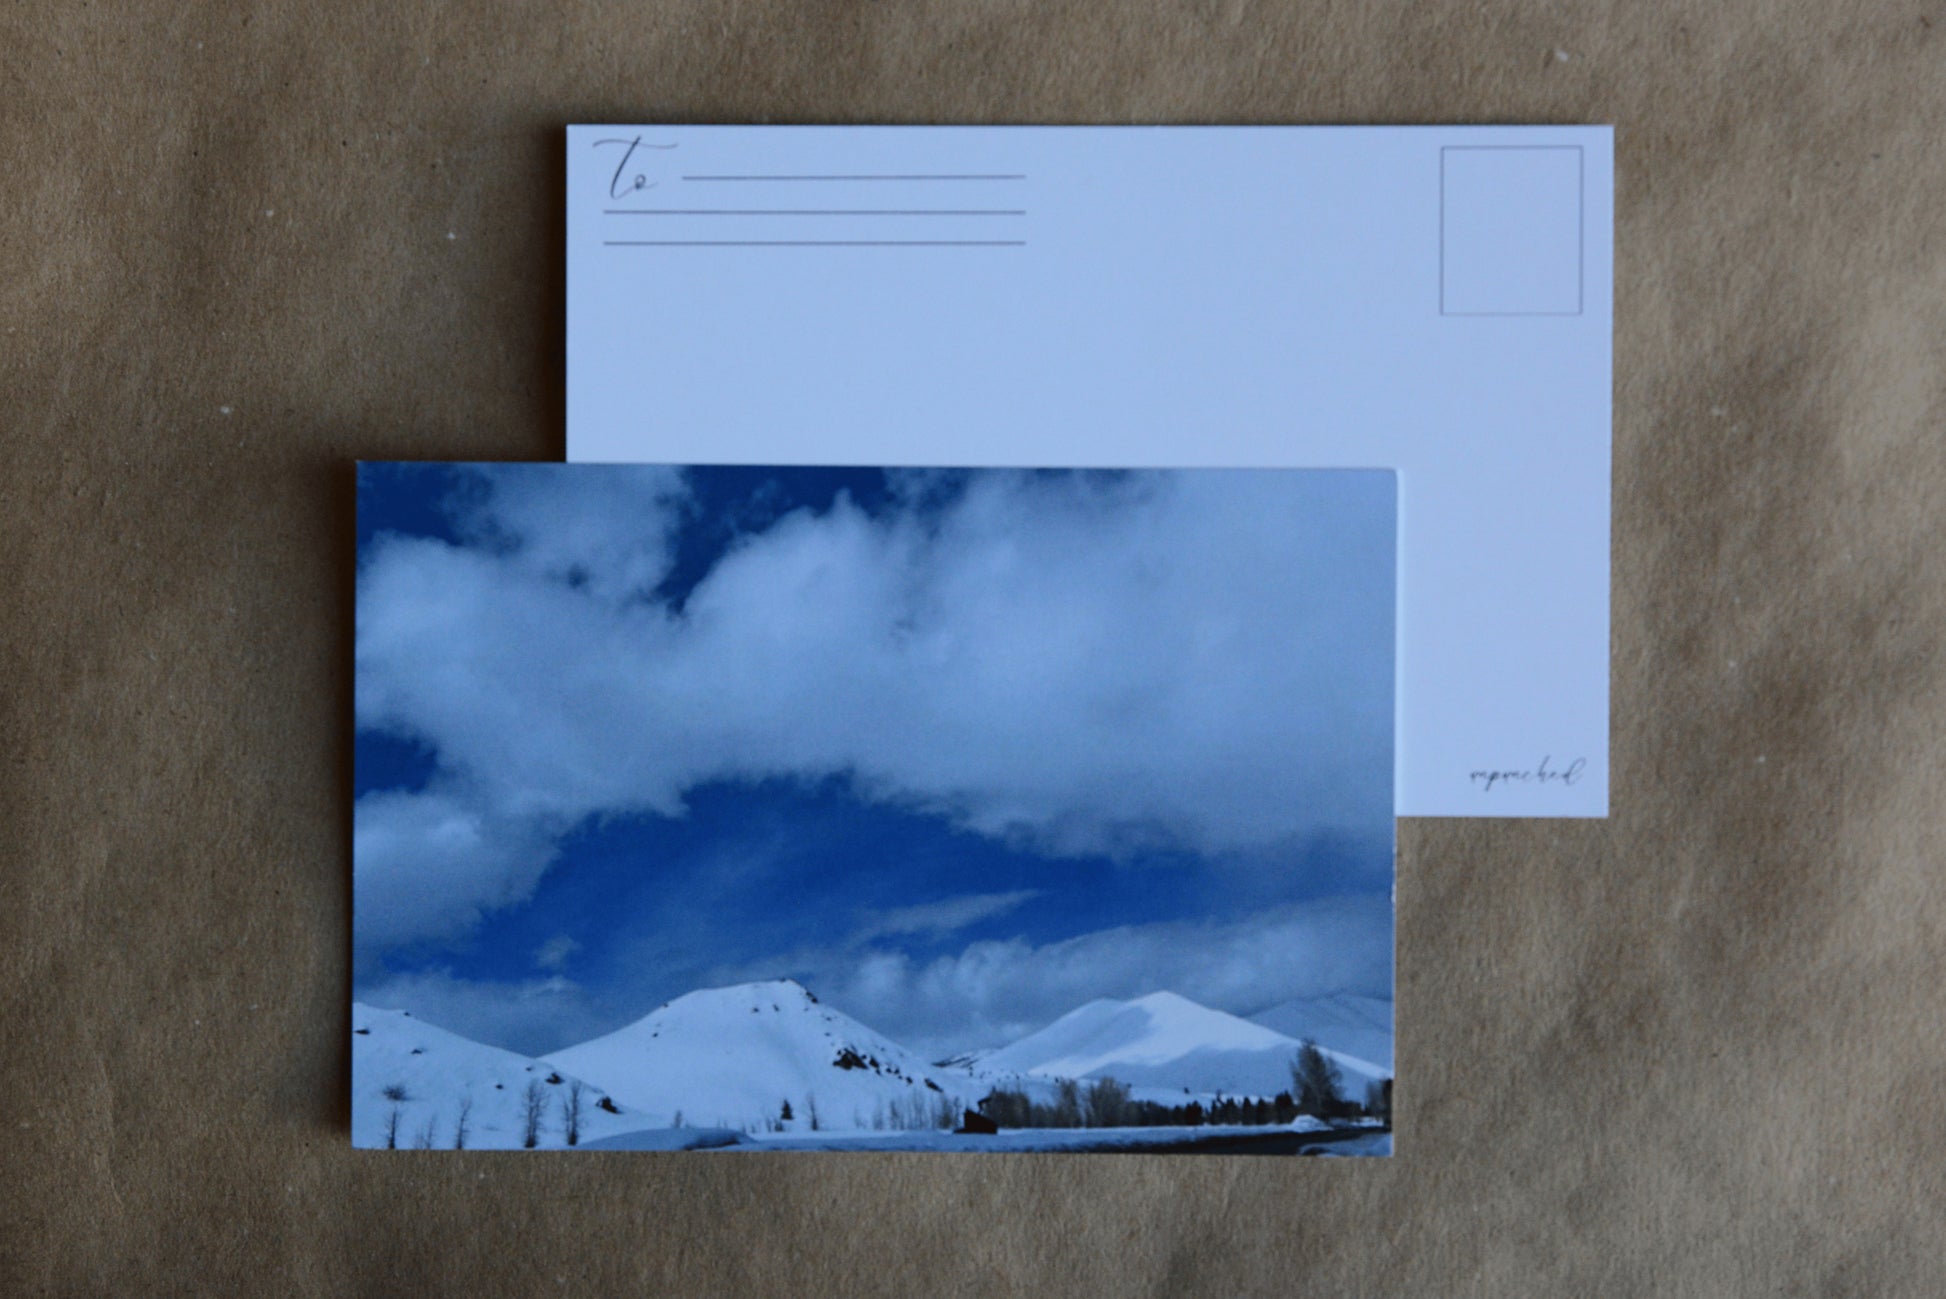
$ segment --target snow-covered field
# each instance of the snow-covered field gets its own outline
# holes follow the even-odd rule
[[[1056,1129],[1010,1130],[986,1136],[945,1131],[903,1132],[862,1131],[751,1135],[720,1129],[663,1129],[621,1134],[588,1144],[594,1150],[667,1150],[720,1149],[750,1152],[783,1150],[982,1153],[1138,1151],[1146,1147],[1174,1146],[1231,1141],[1260,1141],[1341,1131],[1315,1118],[1303,1117],[1288,1125],[1219,1125],[1102,1129]],[[1342,1144],[1371,1141],[1378,1133],[1347,1139]]]
[[[715,1128],[686,1128],[649,1128],[618,1134],[583,1144],[580,1149],[600,1151],[635,1151],[666,1152],[722,1149],[748,1145],[754,1140],[749,1135],[737,1130]]]
[[[831,1007],[789,979],[693,992],[608,1035],[535,1059],[468,1040],[396,1011],[353,1006],[353,1143],[360,1147],[524,1148],[560,1149],[568,1145],[569,1112],[578,1091],[578,1147],[599,1150],[909,1150],[976,1151],[1199,1149],[1297,1153],[1305,1133],[1321,1133],[1336,1153],[1380,1153],[1369,1136],[1348,1140],[1309,1116],[1285,1125],[1095,1128],[1011,1127],[996,1135],[957,1135],[964,1114],[996,1091],[1023,1092],[1038,1106],[1052,1105],[1063,1086],[1112,1079],[1128,1087],[1131,1098],[1170,1107],[1287,1092],[1297,1039],[1164,991],[1129,1001],[1098,1000],[1007,1046],[933,1064]],[[1360,1058],[1329,1051],[1353,1100],[1390,1071]]]
[[[1390,1156],[1392,1152],[1392,1135],[1390,1131],[1373,1133],[1318,1147],[1316,1153],[1334,1156]]]

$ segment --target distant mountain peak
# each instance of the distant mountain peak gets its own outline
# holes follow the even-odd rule
[[[1132,1000],[1125,1004],[1150,1010],[1169,1013],[1200,1012],[1207,1014],[1226,1014],[1196,1002],[1180,994],[1167,990],[1158,990]]]
[[[823,1004],[796,980],[777,979],[696,990],[671,1000],[646,1016],[607,1035],[549,1054],[547,1063],[601,1080],[624,1103],[658,1115],[682,1112],[687,1120],[735,1128],[766,1124],[790,1112],[789,1122],[806,1123],[815,1111],[823,1125],[846,1128],[869,1125],[889,1114],[896,1102],[911,1111],[913,1096],[946,1096],[928,1064],[878,1032]]]
[[[1389,1071],[1393,1060],[1393,1005],[1391,999],[1351,993],[1337,992],[1286,1001],[1250,1016],[1251,1021],[1297,1039],[1310,1038],[1331,1051],[1371,1062]]]
[[[1172,991],[1160,990],[1129,1001],[1098,1000],[1077,1008],[1044,1028],[982,1058],[981,1072],[1079,1078],[1110,1076],[1138,1085],[1184,1087],[1194,1091],[1225,1091],[1234,1094],[1272,1095],[1291,1086],[1289,1067],[1301,1043],[1275,1030],[1203,1005]],[[1340,1056],[1341,1069],[1364,1080],[1380,1072],[1363,1061]]]
[[[808,989],[794,979],[780,978],[694,990],[671,1000],[657,1010],[684,1004],[697,1005],[723,1003],[745,1003],[762,1007],[775,1003],[780,1010],[787,1005],[797,1007],[819,1004],[817,997]]]

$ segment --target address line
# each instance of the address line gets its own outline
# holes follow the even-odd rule
[[[1017,181],[1026,179],[1025,174],[872,174],[816,175],[811,174],[739,175],[683,175],[681,180],[702,182],[721,181],[831,181],[835,182],[856,181]]]
[[[643,247],[954,247],[1025,247],[1027,240],[1017,240],[604,240],[604,246]]]
[[[1026,209],[641,209],[605,209],[603,215],[736,216],[1025,216]]]

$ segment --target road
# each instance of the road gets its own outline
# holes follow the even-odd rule
[[[1277,1128],[1258,1134],[1241,1135],[1229,1134],[1190,1139],[1164,1144],[1129,1145],[1092,1147],[1080,1146],[1067,1147],[1068,1151],[1088,1153],[1170,1154],[1211,1154],[1288,1155],[1299,1154],[1308,1148],[1325,1146],[1379,1135],[1388,1129],[1358,1128],[1326,1131],[1298,1132]]]

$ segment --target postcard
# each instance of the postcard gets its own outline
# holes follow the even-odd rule
[[[368,463],[360,468],[356,607],[352,1141],[369,1149],[996,1151],[1390,1154],[1392,1060],[1396,481],[1391,471]]]
[[[1613,135],[1608,127],[854,127],[645,125],[572,127],[567,148],[567,442],[570,461],[1050,467],[1380,467],[1399,471],[1397,811],[1402,815],[1599,816],[1607,814]]]

